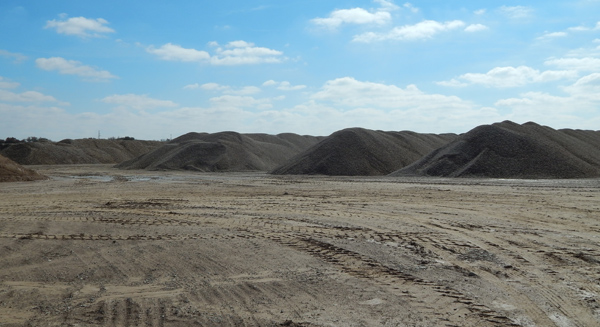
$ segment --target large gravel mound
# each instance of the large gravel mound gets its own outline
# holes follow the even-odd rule
[[[422,134],[408,131],[396,132],[377,131],[359,128],[349,128],[334,133],[317,144],[291,159],[280,167],[275,169],[270,173],[279,175],[290,174],[298,175],[305,174],[315,174],[345,176],[363,176],[386,175],[417,160],[431,151],[444,145],[456,138],[456,134]]]
[[[115,167],[123,169],[175,170],[190,170],[207,172],[230,171],[268,171],[281,164],[294,155],[316,143],[323,138],[311,136],[304,136],[293,134],[280,134],[276,135],[260,134],[241,134],[234,132],[222,132],[213,134],[201,133],[189,133],[179,137],[149,153],[121,163]]]
[[[445,146],[432,152],[409,166],[392,173],[391,176],[405,176],[409,175],[426,176],[468,177],[519,178],[587,178],[600,176],[600,131],[590,131],[563,129],[558,130],[532,123],[518,124],[508,121],[491,125],[485,125],[477,127]]]
[[[75,140],[67,139],[59,142],[53,142],[49,141],[37,142],[6,143],[0,146],[0,154],[22,165],[43,165],[66,164],[113,164],[128,160],[153,150],[165,142],[151,141],[126,140],[84,139],[77,139]]]
[[[48,178],[32,170],[25,168],[22,166],[7,158],[0,155],[0,182],[30,181],[47,179]]]

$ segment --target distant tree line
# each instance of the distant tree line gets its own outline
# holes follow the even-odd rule
[[[131,141],[136,139],[133,137],[126,136],[124,137],[117,137],[119,138],[111,137],[107,139],[109,140],[122,140]]]
[[[5,139],[0,139],[0,143],[2,144],[21,143],[44,142],[52,142],[49,139],[41,137],[30,136],[25,139],[20,140],[16,138],[12,137],[9,137]]]
[[[23,143],[44,142],[52,142],[51,140],[46,138],[40,137],[31,136],[24,139],[18,139],[14,137],[9,137],[5,139],[0,139],[0,144],[10,144]],[[136,139],[133,137],[126,136],[124,137],[119,137],[117,138],[113,137],[107,139],[109,140],[120,140],[131,141]],[[88,138],[91,139],[95,139],[93,138]]]

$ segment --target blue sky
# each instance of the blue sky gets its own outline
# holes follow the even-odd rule
[[[57,141],[66,138],[105,137],[131,136],[140,139],[164,139],[190,132],[239,131],[275,134],[285,132],[323,136],[347,127],[440,133],[445,132],[463,133],[476,126],[509,119],[519,123],[533,121],[556,128],[600,129],[600,0],[542,1],[427,1],[359,0],[338,1],[286,0],[156,1],[4,0],[0,2],[0,138],[38,136]]]

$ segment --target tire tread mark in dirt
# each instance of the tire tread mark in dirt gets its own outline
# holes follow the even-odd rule
[[[519,290],[515,290],[505,283],[494,283],[501,289],[510,294],[513,299],[519,299],[518,303],[531,303],[520,307],[523,309],[530,308],[524,311],[532,318],[536,317],[537,322],[547,324],[552,323],[549,317],[557,312],[561,314],[565,317],[569,317],[569,326],[585,326],[589,324],[581,321],[596,321],[589,313],[580,311],[578,315],[573,314],[576,310],[571,301],[565,301],[558,291],[553,291],[541,283],[537,282],[538,279],[547,279],[558,273],[552,270],[548,271],[541,267],[539,262],[536,263],[533,256],[539,256],[539,252],[551,258],[562,261],[563,259],[554,255],[556,251],[548,252],[539,249],[539,247],[546,247],[536,243],[537,248],[523,243],[512,240],[506,240],[492,236],[487,236],[488,239],[481,243],[483,247],[474,246],[477,248],[484,248],[484,245],[494,244],[494,247],[498,247],[501,253],[519,262],[519,266],[523,266],[527,267],[527,271],[521,270],[506,270],[507,274],[518,278],[527,278],[528,282],[533,284],[536,293],[545,299],[545,305],[550,305],[554,311],[553,312],[538,305]],[[478,240],[477,235],[471,235],[472,231],[463,229],[455,231],[461,234],[465,234],[469,239]],[[494,282],[496,278],[487,278],[489,282]],[[435,227],[444,228],[444,226],[437,225]],[[522,256],[532,257],[529,260]],[[489,240],[494,238],[494,242]],[[554,267],[559,266],[554,263]]]
[[[414,303],[415,300],[422,301],[429,296],[428,302],[423,302],[421,309],[437,317],[441,321],[454,318],[458,311],[470,315],[472,324],[468,326],[476,326],[483,322],[488,326],[520,326],[513,323],[509,318],[482,305],[475,304],[473,300],[456,290],[450,289],[383,265],[375,260],[365,257],[358,253],[341,248],[328,243],[310,238],[300,239],[284,237],[280,235],[264,235],[270,239],[284,245],[289,246],[308,253],[334,265],[339,266],[341,271],[355,277],[368,279],[384,286],[392,286],[392,290],[400,290],[408,288],[419,297],[412,294],[408,295]],[[396,291],[398,295],[406,297],[407,293]],[[457,318],[457,323],[463,320]],[[435,295],[431,296],[432,290]]]

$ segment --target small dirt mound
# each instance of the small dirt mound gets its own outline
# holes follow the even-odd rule
[[[11,160],[0,155],[0,182],[32,181],[39,180],[43,180],[48,178],[30,169],[25,168]]]
[[[600,176],[600,131],[556,130],[530,122],[521,125],[508,121],[496,124],[479,126],[445,146],[432,152],[409,166],[392,173],[391,176],[405,176],[409,175],[426,176],[461,177],[524,178],[587,178]]]
[[[270,135],[266,134],[242,134],[234,132],[222,132],[213,134],[201,133],[189,133],[179,137],[149,153],[117,165],[116,168],[127,169],[172,170],[190,170],[206,172],[237,171],[268,171],[281,164],[301,151],[316,143],[322,138],[318,137],[289,134]]]
[[[457,137],[453,134],[436,135],[432,134],[422,134],[408,131],[396,132],[377,131],[359,128],[349,128],[334,133],[325,139],[290,160],[270,173],[278,175],[288,175],[315,174],[345,176],[364,176],[385,175],[411,163],[433,150],[447,143]]]

